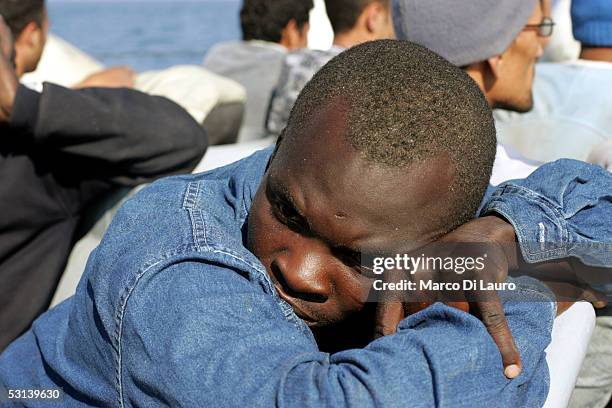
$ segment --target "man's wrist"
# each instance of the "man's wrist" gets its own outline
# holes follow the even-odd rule
[[[492,214],[482,218],[487,219],[491,226],[490,230],[493,235],[492,240],[500,246],[505,254],[508,266],[508,270],[514,270],[518,269],[521,263],[521,257],[514,228],[506,219],[499,215],[495,214]]]

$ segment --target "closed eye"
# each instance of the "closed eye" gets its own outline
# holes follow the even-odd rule
[[[271,205],[272,210],[273,214],[277,219],[280,222],[297,232],[304,232],[308,230],[307,224],[303,218],[298,214],[292,206],[285,203],[281,201]]]
[[[290,200],[285,197],[281,194],[279,194],[268,184],[266,187],[266,195],[270,204],[271,213],[279,222],[285,225],[294,231],[303,234],[308,233],[310,229],[308,223],[302,215],[297,210]]]
[[[373,273],[373,269],[365,264],[361,253],[344,247],[336,247],[332,249],[332,251],[335,257],[341,261],[342,263],[351,268],[359,274],[365,277],[374,279],[378,276]]]

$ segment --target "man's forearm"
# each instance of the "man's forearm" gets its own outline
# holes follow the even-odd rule
[[[76,91],[45,83],[43,94],[39,94],[22,86],[18,90],[11,120],[12,126],[24,129],[23,134],[31,134],[33,146],[43,148],[49,152],[61,153],[70,157],[90,159],[99,167],[97,174],[119,184],[133,185],[148,181],[158,176],[188,172],[194,168],[206,150],[207,138],[203,129],[179,106],[164,98],[151,96],[127,89],[107,89],[97,88]]]
[[[213,405],[222,400],[228,406],[238,405],[247,399],[252,407],[391,406],[489,406],[493,400],[499,408],[543,404],[548,392],[548,373],[544,350],[549,344],[554,312],[551,294],[537,282],[527,279],[517,280],[517,290],[501,295],[509,322],[524,360],[524,370],[518,378],[510,380],[504,377],[501,359],[490,336],[477,318],[439,303],[400,322],[398,333],[378,339],[362,349],[353,349],[330,355],[319,351],[310,339],[286,321],[274,300],[265,294],[256,292],[231,271],[216,267],[208,268],[205,273],[215,272],[214,277],[227,286],[212,285],[199,288],[201,295],[193,298],[176,298],[173,293],[184,293],[183,285],[193,285],[192,275],[199,270],[188,262],[174,265],[144,291],[134,294],[130,314],[136,316],[150,306],[151,293],[166,287],[173,304],[159,310],[154,321],[130,320],[123,329],[130,333],[160,328],[161,338],[147,339],[147,344],[124,338],[124,354],[130,356],[124,367],[125,376],[138,375],[143,366],[166,367],[169,374],[186,382],[176,382],[172,392],[179,401],[184,395],[181,391],[191,384],[190,371],[215,373],[215,378],[199,388],[189,387],[201,405]],[[213,310],[220,316],[237,316],[237,319],[205,318],[207,334],[189,342],[190,347],[181,347],[188,337],[184,330],[197,322],[198,318],[177,319],[174,310],[201,310]],[[142,390],[133,390],[132,398],[159,388],[167,393],[167,381],[157,376]],[[241,293],[228,302],[228,294],[218,287]],[[243,313],[250,308],[259,313]]]
[[[526,263],[533,263],[565,259],[572,257],[579,259],[583,264],[598,267],[612,267],[612,195],[612,174],[596,166],[573,160],[560,160],[541,167],[524,180],[515,180],[500,184],[484,206],[480,216],[493,215],[501,216],[512,224],[520,247],[521,257]]]
[[[284,382],[287,388],[281,399],[289,407],[293,401],[311,401],[314,394],[335,406],[431,406],[451,407],[464,406],[490,406],[493,400],[498,407],[524,406],[527,402],[534,406],[543,405],[548,392],[548,372],[544,351],[550,341],[554,312],[550,294],[545,295],[539,283],[522,278],[518,290],[506,299],[505,311],[524,363],[522,375],[513,380],[505,379],[501,369],[501,360],[491,339],[480,322],[474,317],[438,303],[431,307],[409,317],[400,323],[397,335],[383,337],[361,350],[350,350],[332,355],[328,368],[324,363],[317,367],[305,363],[296,366]],[[321,406],[314,402],[302,406]]]

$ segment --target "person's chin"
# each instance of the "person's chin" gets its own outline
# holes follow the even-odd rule
[[[528,98],[520,101],[509,101],[499,102],[494,105],[494,109],[502,109],[519,113],[525,113],[529,112],[533,109],[534,105],[533,98],[531,93]]]

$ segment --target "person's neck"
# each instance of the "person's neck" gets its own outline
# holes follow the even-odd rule
[[[474,80],[483,93],[488,103],[489,107],[493,108],[494,103],[492,93],[492,82],[486,79],[490,76],[486,76],[486,67],[485,62],[478,62],[470,65],[464,68],[465,72]]]
[[[612,48],[601,48],[583,47],[580,55],[580,59],[586,60],[597,61],[612,62]]]
[[[334,35],[333,45],[347,49],[371,40],[371,38],[365,33],[361,32],[361,30],[356,30],[354,29],[349,31]]]

